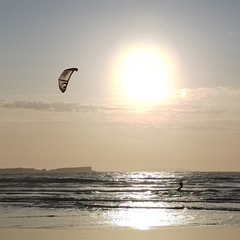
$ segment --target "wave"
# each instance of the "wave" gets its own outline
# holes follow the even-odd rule
[[[55,209],[59,208],[66,209],[97,209],[101,210],[115,208],[126,208],[131,209],[135,208],[154,209],[167,209],[199,211],[205,210],[218,211],[239,211],[240,195],[239,183],[240,183],[239,173],[179,173],[175,174],[171,173],[166,174],[158,173],[93,173],[89,174],[36,174],[14,175],[7,175],[1,176],[0,189],[0,202],[6,206],[13,206],[21,208],[29,207],[51,209]],[[182,191],[176,191],[179,179],[184,180],[184,185]]]

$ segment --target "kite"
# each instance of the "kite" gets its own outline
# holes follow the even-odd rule
[[[74,71],[78,71],[78,69],[76,68],[68,68],[70,69],[65,69],[60,76],[58,80],[59,88],[63,93],[66,91],[67,86],[72,74],[73,74]]]

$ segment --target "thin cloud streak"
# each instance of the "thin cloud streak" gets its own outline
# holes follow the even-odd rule
[[[102,106],[90,105],[83,105],[80,103],[72,102],[74,103],[56,102],[51,102],[37,101],[17,100],[7,101],[9,100],[1,100],[0,103],[0,107],[3,109],[10,109],[8,110],[15,109],[35,110],[38,111],[47,111],[54,112],[52,111],[61,112],[90,112],[107,111],[118,110],[121,108],[114,108]]]
[[[158,104],[153,104],[153,107],[148,107],[148,111],[159,109],[162,111],[183,111],[195,113],[203,112],[208,113],[221,113],[230,109],[235,108],[236,104],[238,105],[240,101],[240,88],[232,89],[234,88],[228,88],[221,87],[217,88],[210,88],[184,89],[174,90],[170,91],[169,98],[165,101]],[[116,102],[113,98],[110,102],[110,104],[83,104],[79,102],[48,101],[38,100],[40,101],[28,100],[24,100],[0,99],[0,109],[29,109],[39,111],[50,111],[65,112],[77,111],[88,112],[124,110],[129,110],[133,109],[137,107],[141,108],[141,104],[137,106],[131,105],[128,106],[126,103]]]
[[[47,118],[48,113],[55,120],[57,115],[59,119],[72,119],[73,114],[75,119],[83,121],[83,114],[92,113],[93,115],[88,116],[86,121],[94,122],[95,124],[100,123],[110,128],[119,129],[127,128],[140,129],[146,129],[155,131],[170,130],[174,130],[183,131],[187,130],[202,131],[240,131],[240,111],[239,107],[240,99],[240,89],[226,88],[199,88],[197,89],[181,89],[172,91],[171,96],[168,100],[157,105],[145,106],[141,110],[141,105],[129,105],[114,101],[104,104],[84,104],[77,102],[63,102],[15,100],[8,100],[4,99],[0,100],[0,110],[3,114],[12,113],[13,117],[15,109],[23,118],[23,111],[45,113],[42,116]]]

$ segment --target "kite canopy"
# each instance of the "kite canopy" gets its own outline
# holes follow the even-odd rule
[[[63,93],[66,91],[67,86],[72,74],[74,71],[78,71],[78,68],[68,68],[70,69],[65,69],[60,76],[58,80],[59,88]]]

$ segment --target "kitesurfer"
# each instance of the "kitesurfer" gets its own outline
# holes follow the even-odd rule
[[[181,191],[181,189],[183,186],[183,182],[181,181],[179,182],[179,186],[177,190],[177,191]]]

